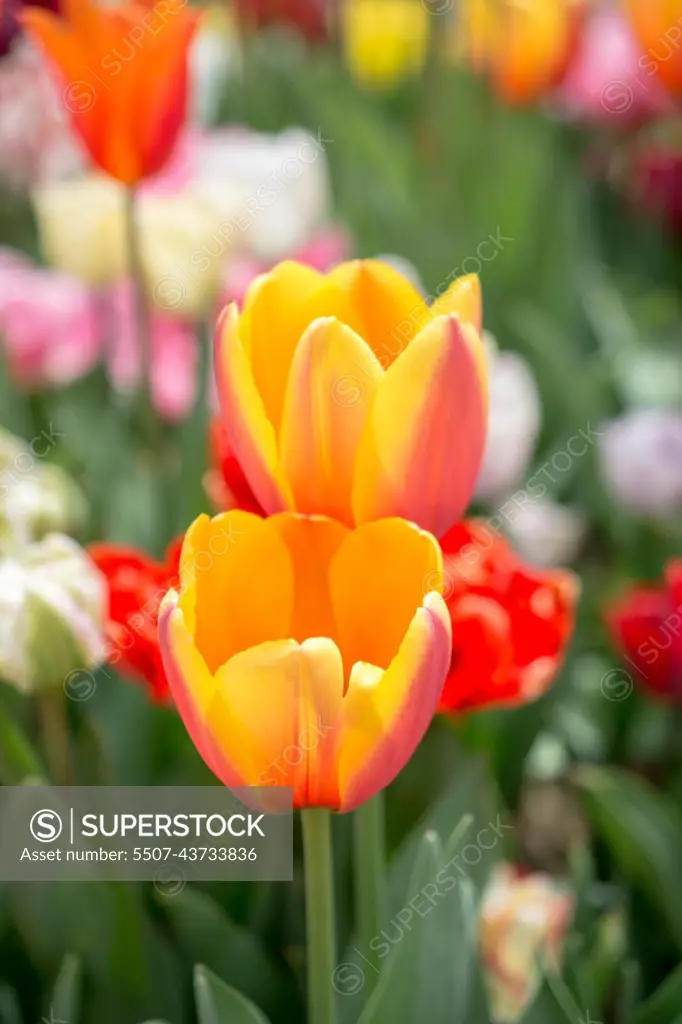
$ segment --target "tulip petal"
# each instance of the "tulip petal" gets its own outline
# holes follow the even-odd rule
[[[487,416],[487,394],[482,384],[476,352],[480,340],[474,329],[452,316],[438,317],[419,334],[391,366],[380,385],[358,451],[354,475],[352,502],[356,522],[363,523],[393,514],[412,520],[439,537],[462,515],[472,495],[483,454]]]
[[[412,524],[399,519],[389,519],[362,526],[349,533],[332,561],[329,577],[329,588],[347,677],[355,662],[368,662],[382,669],[387,668],[397,652],[417,608],[421,606],[425,592],[441,589],[443,580],[441,551],[435,539]]]
[[[309,267],[290,260],[278,264],[271,272],[256,279],[248,289],[244,303],[239,331],[245,351],[250,359],[255,385],[261,397],[265,415],[277,432],[279,429],[290,365],[297,345],[308,324],[319,314],[311,310],[311,304],[324,282],[324,276]]]
[[[320,511],[352,526],[351,489],[356,453],[376,390],[384,372],[371,350],[355,332],[333,317],[315,320],[302,336],[293,358],[285,400],[279,447],[281,469],[291,489],[296,509],[309,514]]]
[[[268,642],[237,655],[217,672],[215,692],[207,711],[207,726],[217,750],[229,751],[231,760],[252,784],[290,786],[294,788],[294,805],[338,807],[336,759],[343,686],[343,671],[340,651],[329,639],[315,638],[300,645],[292,640]]]
[[[417,610],[395,657],[386,671],[381,674],[374,665],[357,664],[354,668],[344,702],[340,741],[339,784],[342,811],[351,811],[389,784],[404,767],[426,732],[434,714],[450,662],[451,638],[449,617],[444,601],[438,593],[432,592],[425,598],[423,606]]]
[[[444,315],[455,314],[464,323],[472,324],[480,334],[482,327],[482,297],[480,280],[477,274],[470,274],[454,279],[445,293],[439,296],[431,307],[431,312],[434,317]]]
[[[311,637],[327,637],[337,643],[337,631],[329,592],[328,579],[331,560],[349,532],[342,524],[324,517],[306,517],[289,513],[283,513],[272,517],[268,521],[269,526],[279,534],[288,549],[294,574],[294,604],[291,628],[288,635],[297,641],[302,642]]]
[[[356,260],[340,264],[327,275],[327,285],[346,297],[347,312],[329,308],[329,313],[334,313],[366,341],[377,357],[381,366],[387,368],[412,339],[430,319],[430,313],[423,297],[411,282],[392,266],[377,260]]]
[[[197,532],[190,533],[189,543],[193,552],[193,584],[181,598],[182,609],[194,593],[196,624],[195,642],[212,674],[238,652],[266,641],[290,636],[294,601],[294,578],[291,557],[279,534],[269,522],[249,513],[233,510],[218,515],[200,528],[199,538],[201,546],[197,546]],[[190,568],[183,566],[184,577],[188,577]]]
[[[204,715],[215,689],[215,682],[194,643],[185,623],[182,611],[178,606],[178,594],[171,589],[164,599],[159,616],[159,643],[166,675],[176,707],[197,750],[209,768],[225,785],[238,786],[247,784],[247,777],[242,775],[208,737],[205,728]]]
[[[240,337],[239,318],[235,304],[230,304],[219,321],[216,334],[215,368],[222,412],[232,446],[251,488],[260,504],[270,514],[292,506],[290,491],[279,470],[275,430],[266,413],[266,409],[256,384],[249,360]]]

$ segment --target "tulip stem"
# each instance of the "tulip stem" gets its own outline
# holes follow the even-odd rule
[[[71,784],[70,738],[65,695],[61,690],[52,691],[48,690],[38,694],[36,700],[41,732],[49,774],[53,785],[64,786]]]
[[[385,926],[387,918],[386,903],[386,890],[385,813],[383,792],[379,792],[355,810],[353,817],[354,865],[355,921],[356,934],[361,950],[366,951],[372,948],[370,944]]]
[[[138,389],[137,402],[140,420],[152,448],[156,448],[157,434],[151,398],[151,319],[140,242],[140,234],[138,228],[136,195],[134,187],[130,186],[125,191],[125,225],[128,259],[128,269],[132,291],[134,329],[135,333],[135,341],[140,361],[140,381]]]
[[[309,808],[301,812],[303,839],[305,875],[307,944],[308,1004],[308,1024],[333,1024],[335,1017],[333,974],[336,967],[336,946],[333,867],[331,837],[331,811],[319,808]]]

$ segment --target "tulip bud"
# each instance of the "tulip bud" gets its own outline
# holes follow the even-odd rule
[[[574,897],[558,885],[551,876],[539,873],[521,875],[512,865],[502,864],[497,867],[484,898],[481,914],[480,939],[490,997],[490,1003],[493,1019],[505,1024],[519,1019],[533,995],[539,981],[538,961],[544,962],[547,969],[556,968],[560,959],[563,942],[573,913]]]
[[[40,442],[30,446],[7,432],[0,430],[0,554],[7,552],[40,539],[50,532],[76,533],[85,518],[85,501],[78,487],[60,467],[43,461],[50,448],[50,438],[46,435],[40,437]]]
[[[19,554],[0,561],[0,677],[25,694],[62,686],[70,673],[97,665],[104,657],[103,627],[106,615],[106,582],[84,551],[71,538],[51,533],[41,541],[30,545]]]

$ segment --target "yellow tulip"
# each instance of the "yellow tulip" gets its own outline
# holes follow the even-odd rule
[[[429,14],[420,0],[343,0],[341,10],[342,35],[346,57],[351,72],[360,83],[376,88],[390,88],[403,78],[418,74],[426,59],[429,42]]]
[[[321,807],[339,811],[351,810],[390,783],[411,756],[432,720],[450,661],[451,632],[447,610],[439,591],[443,577],[441,552],[435,538],[400,519],[384,520],[351,530],[327,518],[284,513],[265,519],[240,510],[214,517],[200,516],[186,534],[180,564],[180,593],[170,590],[160,607],[159,638],[166,673],[178,709],[199,753],[216,776],[227,786],[259,785],[292,786],[295,807]]]
[[[214,251],[217,231],[214,207],[198,195],[186,191],[176,194],[139,193],[137,211],[143,267],[150,299],[166,312],[193,317],[204,312],[217,292],[222,268],[221,259],[207,259],[204,253]],[[96,287],[114,284],[126,276],[128,265],[125,214],[125,188],[105,175],[92,174],[67,181],[47,184],[34,190],[33,199],[44,257],[48,263]]]
[[[299,264],[287,261],[256,280],[247,292],[241,315],[230,305],[219,322],[216,343],[216,372],[224,422],[234,452],[260,505],[270,514],[285,510],[328,515],[350,526],[397,515],[440,537],[463,513],[471,496],[483,453],[487,416],[485,361],[480,334],[481,302],[477,276],[457,279],[431,308],[398,270],[376,261],[357,261],[341,265],[325,276]]]
[[[475,70],[489,74],[498,95],[509,103],[529,103],[535,101],[560,82],[577,44],[585,4],[583,0],[464,0],[456,24],[456,49],[471,63]]]

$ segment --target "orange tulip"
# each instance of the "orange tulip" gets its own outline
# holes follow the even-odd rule
[[[27,31],[55,67],[63,92],[63,99],[73,124],[95,163],[111,176],[129,186],[158,171],[169,158],[185,118],[188,87],[188,51],[199,15],[183,0],[160,0],[153,7],[148,0],[107,8],[88,0],[63,0],[64,18],[37,8],[27,9],[22,18]]]
[[[522,104],[534,102],[559,83],[566,71],[577,44],[584,11],[584,0],[465,0],[457,29],[459,46],[476,70],[490,75],[497,93],[505,102]]]
[[[241,316],[231,304],[219,322],[216,341],[216,370],[224,424],[233,451],[259,504],[270,514],[287,509],[330,516],[350,526],[397,515],[441,536],[461,515],[471,497],[483,452],[487,415],[487,392],[482,344],[480,287],[476,275],[455,280],[430,309],[417,291],[396,269],[376,261],[358,261],[339,265],[326,276],[295,262],[285,262],[255,281],[247,292]]]
[[[164,597],[159,620],[160,647],[173,698],[195,745],[210,769],[228,786],[262,785],[293,786],[294,806],[350,811],[390,783],[409,759],[432,720],[449,665],[451,637],[448,612],[438,590],[443,576],[440,549],[432,536],[397,518],[371,523],[352,531],[331,519],[284,513],[266,519],[235,509],[211,519],[202,514],[186,534],[180,565],[180,595],[172,590]]]
[[[625,0],[625,6],[631,21],[632,26],[645,52],[640,59],[641,68],[649,75],[658,74],[663,83],[674,93],[678,94],[682,93],[682,0]]]

